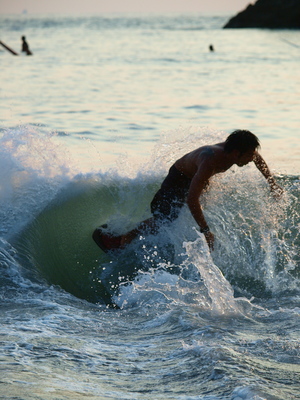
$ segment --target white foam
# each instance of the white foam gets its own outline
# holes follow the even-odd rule
[[[235,388],[232,394],[231,400],[267,400],[267,398],[266,397],[259,394],[256,394],[254,393],[252,388],[248,387],[239,387]]]

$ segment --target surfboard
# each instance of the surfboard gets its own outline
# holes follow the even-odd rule
[[[20,55],[17,53],[1,41],[0,40],[0,44],[8,51],[12,54],[15,55]]]
[[[106,253],[116,250],[119,250],[123,248],[121,244],[121,236],[114,236],[111,234],[104,231],[107,227],[107,225],[103,225],[95,229],[92,236],[95,242],[100,248],[102,250]]]

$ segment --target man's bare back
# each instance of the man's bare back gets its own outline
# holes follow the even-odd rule
[[[187,176],[193,178],[199,168],[206,166],[211,169],[211,176],[217,173],[224,172],[234,164],[225,157],[224,148],[224,142],[213,145],[207,146],[203,146],[188,153],[174,163],[175,167]]]

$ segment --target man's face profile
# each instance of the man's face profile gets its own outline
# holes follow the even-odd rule
[[[248,150],[247,152],[240,155],[236,163],[237,165],[241,167],[248,164],[249,162],[253,161],[255,153],[255,150]]]

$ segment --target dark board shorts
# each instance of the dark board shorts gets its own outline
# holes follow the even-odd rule
[[[181,209],[185,203],[189,188],[191,183],[191,179],[187,177],[182,173],[173,165],[170,169],[168,174],[161,186],[161,187],[155,195],[151,203],[151,211],[154,217],[161,219],[166,219],[172,221],[177,218]]]

